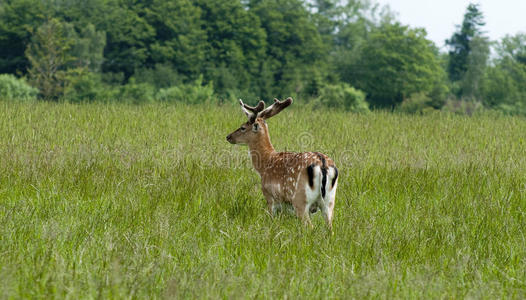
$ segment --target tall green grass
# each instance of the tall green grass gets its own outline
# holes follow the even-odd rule
[[[286,298],[464,298],[526,297],[526,119],[488,115],[466,117],[443,114],[416,116],[376,113],[362,115],[290,108],[268,122],[275,149],[294,151],[322,151],[334,159],[341,172],[336,201],[333,237],[327,231],[321,214],[313,217],[314,229],[304,228],[294,216],[284,214],[272,219],[267,213],[257,174],[252,169],[245,147],[228,145],[224,137],[246,120],[238,107],[92,104],[86,105],[40,103],[22,104],[0,102],[0,298]]]

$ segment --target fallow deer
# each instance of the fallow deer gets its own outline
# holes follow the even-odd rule
[[[338,177],[338,171],[332,159],[322,153],[316,152],[295,153],[291,152],[276,152],[270,140],[268,127],[265,120],[277,114],[293,102],[290,97],[283,101],[275,99],[273,104],[265,109],[265,103],[261,100],[256,107],[247,106],[240,99],[241,108],[248,118],[247,122],[242,124],[240,128],[229,134],[226,139],[232,144],[247,144],[253,165],[261,178],[262,190],[267,202],[269,212],[272,216],[283,204],[291,204],[295,211],[297,216],[307,224],[311,226],[310,213],[320,209],[330,230],[332,231],[332,223]]]

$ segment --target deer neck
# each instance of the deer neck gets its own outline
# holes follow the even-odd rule
[[[271,142],[267,131],[260,139],[254,141],[248,144],[250,154],[254,168],[261,174],[263,173],[266,167],[269,163],[272,155],[275,151],[275,150]]]

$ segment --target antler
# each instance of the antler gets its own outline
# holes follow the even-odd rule
[[[294,100],[290,97],[285,100],[281,101],[275,98],[273,104],[264,110],[260,112],[259,111],[258,117],[265,119],[267,119],[277,114],[285,108],[289,106],[293,101]]]
[[[249,119],[250,123],[253,123],[256,119],[258,117],[265,119],[267,119],[277,114],[285,108],[289,106],[294,100],[290,97],[283,101],[279,101],[276,97],[272,105],[265,109],[265,104],[263,101],[259,101],[258,105],[254,107],[244,104],[240,98],[239,101],[242,109]]]
[[[249,119],[250,123],[253,123],[258,116],[259,112],[260,112],[264,109],[265,105],[266,104],[262,101],[259,102],[257,106],[253,107],[250,106],[243,103],[243,102],[240,98],[239,100],[240,104],[242,108],[242,109]]]

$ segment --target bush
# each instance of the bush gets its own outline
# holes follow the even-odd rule
[[[23,79],[17,79],[14,75],[8,74],[0,74],[0,97],[4,99],[13,100],[25,100],[23,101],[31,100],[35,100],[38,93],[37,89],[32,87]]]
[[[331,85],[327,85],[320,89],[320,97],[316,100],[320,105],[333,108],[344,109],[348,111],[357,112],[361,113],[370,111],[369,110],[368,104],[365,100],[365,93],[348,85],[349,84],[341,83],[343,84]]]
[[[526,115],[526,105],[522,102],[517,102],[512,104],[502,103],[495,107],[497,110],[509,115]]]
[[[155,98],[160,101],[169,102],[180,102],[188,104],[195,104],[207,102],[211,101],[213,97],[214,93],[213,85],[211,82],[205,85],[202,85],[202,76],[192,83],[187,84],[183,84],[164,89],[160,89]]]
[[[481,87],[483,96],[482,101],[485,107],[502,111],[507,114],[517,114],[526,115],[526,87],[523,82],[526,82],[526,64],[515,62],[509,59],[505,59],[499,63],[499,65],[487,68],[484,81]]]
[[[145,83],[136,83],[132,79],[129,83],[121,87],[119,96],[120,100],[124,102],[128,102],[136,104],[152,102],[155,98],[155,89],[152,85]]]
[[[402,112],[416,114],[416,113],[421,114],[434,111],[435,110],[432,104],[433,103],[433,99],[427,95],[423,93],[417,93],[412,95],[408,98],[403,101],[397,108],[397,110]]]
[[[430,100],[428,103],[428,105],[435,109],[440,109],[445,105],[448,95],[450,92],[449,88],[447,84],[447,78],[443,78],[442,80],[437,81],[434,85],[433,89],[429,92],[428,96]]]
[[[102,85],[100,77],[98,74],[91,72],[84,68],[74,68],[66,71],[63,97],[67,100],[72,102],[91,101],[103,98],[105,89]]]

